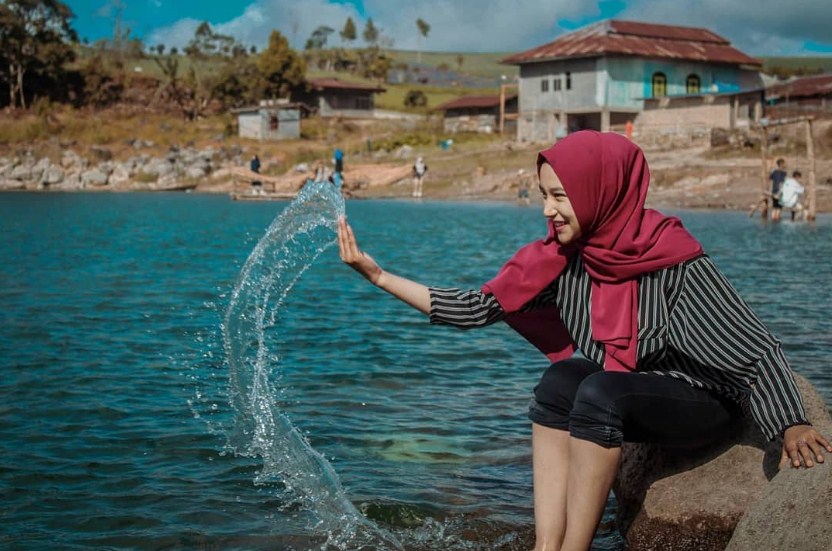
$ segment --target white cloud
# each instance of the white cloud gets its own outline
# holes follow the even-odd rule
[[[800,53],[807,39],[823,44],[832,45],[832,36],[829,32],[829,26],[832,21],[832,2],[825,0],[791,0],[785,3],[779,0],[679,0],[672,2],[658,2],[651,0],[632,0],[622,16],[628,18],[663,23],[705,27],[730,40],[734,46],[752,55],[787,55]]]
[[[194,35],[196,29],[201,22],[195,19],[186,18],[178,21],[172,26],[157,29],[150,33],[145,39],[145,44],[150,47],[160,44],[164,45],[169,49],[173,47],[177,47],[181,50],[189,42]]]
[[[420,17],[431,25],[427,39],[422,41],[423,50],[498,52],[521,51],[550,41],[564,32],[558,25],[559,20],[592,20],[600,14],[597,0],[422,0],[415,2],[400,0],[364,0],[365,11],[398,49],[417,49],[419,34],[414,21]],[[800,52],[806,39],[829,45],[828,22],[832,21],[832,1],[792,0],[787,5],[780,0],[676,0],[672,1],[630,0],[618,18],[705,27],[731,40],[734,45],[752,55],[794,54]],[[217,31],[234,36],[247,45],[265,46],[272,29],[280,30],[295,48],[301,48],[314,29],[321,25],[328,25],[337,31],[330,36],[330,44],[340,44],[338,34],[348,17],[354,18],[360,35],[366,21],[351,5],[334,4],[326,0],[255,0],[235,20],[211,23]],[[190,40],[198,22],[186,18],[169,27],[157,29],[149,35],[147,43],[182,47]]]

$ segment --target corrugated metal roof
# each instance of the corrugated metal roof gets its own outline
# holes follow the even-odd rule
[[[345,82],[335,78],[320,78],[316,79],[311,79],[306,82],[315,90],[334,89],[377,92],[383,92],[386,90],[379,86],[374,86],[362,84]]]
[[[464,96],[447,102],[438,106],[433,110],[440,111],[444,111],[452,109],[473,108],[479,108],[498,107],[500,103],[500,95],[482,95],[480,96]],[[517,94],[505,94],[506,101],[516,98]]]
[[[832,74],[821,75],[801,78],[782,84],[777,84],[766,89],[766,95],[767,99],[776,99],[787,96],[794,98],[820,96],[832,94]]]
[[[562,36],[552,42],[506,58],[502,62],[517,65],[556,59],[580,57],[595,57],[610,54],[737,64],[761,65],[760,61],[747,55],[731,46],[729,41],[706,29],[616,20],[606,20]]]

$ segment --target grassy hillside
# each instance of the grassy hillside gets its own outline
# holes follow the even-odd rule
[[[504,65],[499,62],[513,53],[512,52],[498,53],[432,52],[421,52],[421,64],[427,66],[436,68],[443,65],[455,71],[474,76],[498,79],[503,75],[512,78],[518,74],[518,68],[513,65]],[[393,50],[389,52],[396,63],[406,63],[410,65],[417,65],[418,53],[413,51]],[[462,62],[461,68],[457,62],[460,55]]]
[[[825,56],[819,56],[767,57],[760,58],[763,62],[763,72],[772,72],[779,69],[784,69],[796,72],[822,72],[827,73],[832,72],[832,54]]]

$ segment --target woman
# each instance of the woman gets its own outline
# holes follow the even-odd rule
[[[622,136],[585,131],[570,135],[538,156],[538,171],[549,237],[524,246],[481,291],[429,288],[385,271],[358,248],[353,232],[344,219],[340,221],[338,240],[341,259],[373,283],[429,316],[432,323],[474,328],[505,320],[553,361],[536,388],[529,416],[533,423],[533,461],[537,550],[588,550],[617,470],[622,441],[646,441],[672,445],[698,446],[706,443],[746,411],[769,439],[783,435],[782,460],[797,468],[824,461],[823,448],[832,453],[832,445],[807,422],[801,398],[779,344],[721,274],[679,220],[644,208],[650,175],[642,151]]]

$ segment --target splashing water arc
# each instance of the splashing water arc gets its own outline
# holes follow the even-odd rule
[[[271,373],[279,374],[280,360],[276,350],[270,349],[266,334],[277,329],[276,320],[285,299],[298,279],[334,241],[337,219],[345,213],[344,202],[337,189],[327,182],[309,182],[292,202],[277,217],[257,244],[244,265],[233,291],[223,326],[223,339],[229,371],[229,397],[234,415],[233,423],[227,430],[228,444],[236,454],[262,459],[263,467],[255,481],[261,484],[276,483],[293,505],[310,514],[315,532],[326,536],[326,543],[320,548],[357,549],[370,546],[374,549],[402,549],[400,544],[364,517],[348,499],[333,468],[309,443],[276,404],[280,391],[270,378]]]

